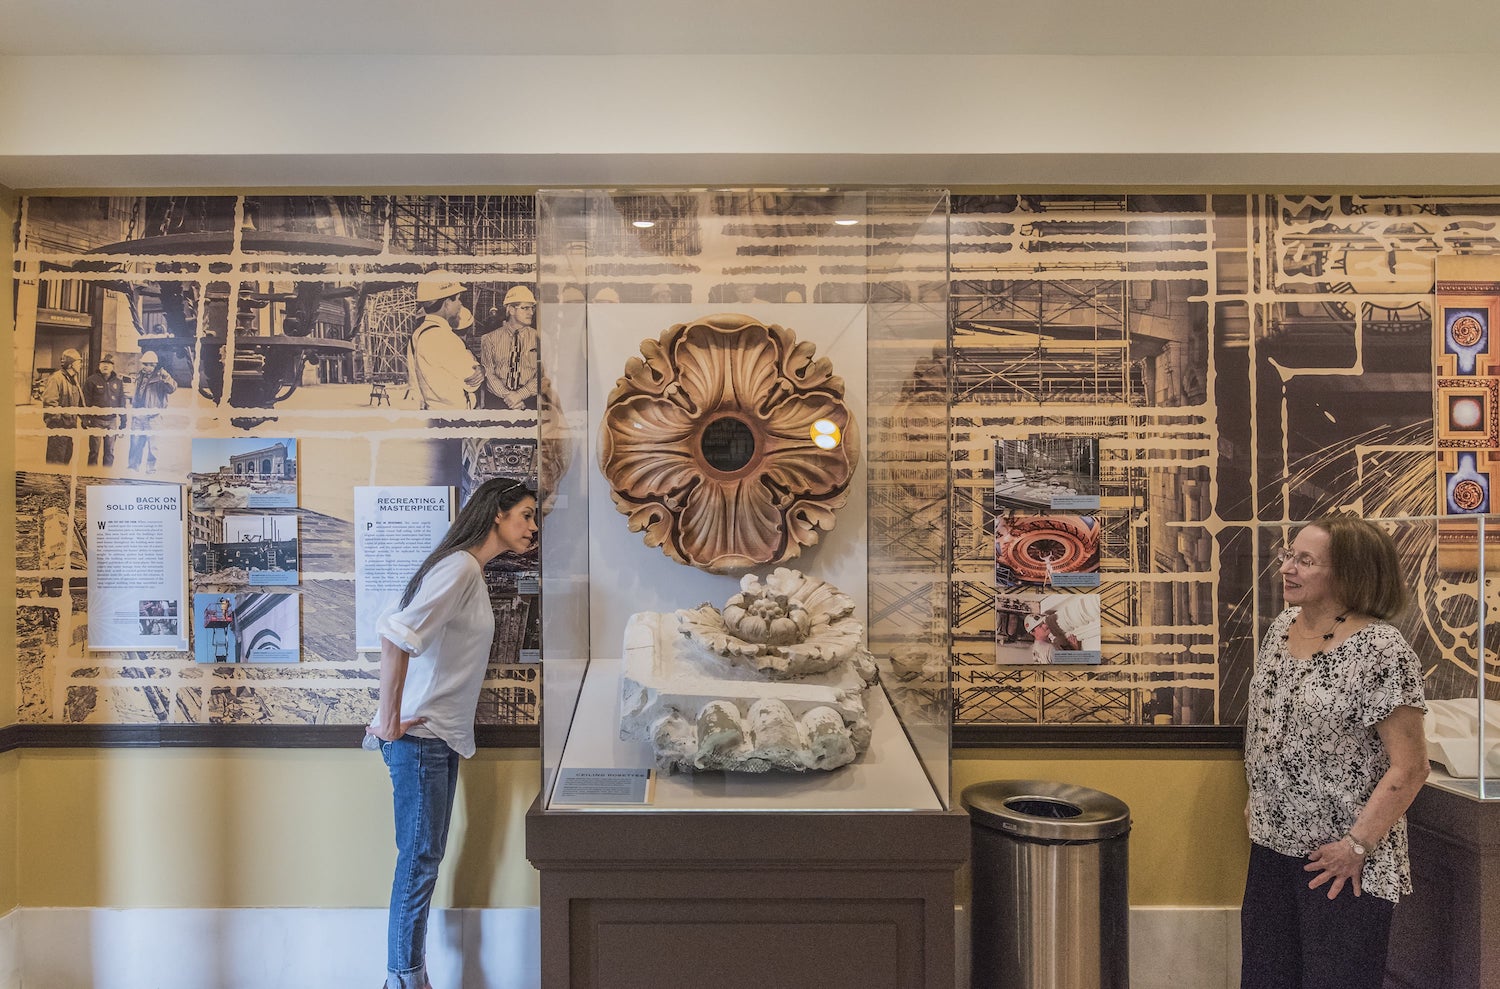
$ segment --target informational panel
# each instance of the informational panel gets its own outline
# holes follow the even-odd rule
[[[184,564],[185,520],[182,489],[176,485],[94,485],[87,489],[86,523],[89,570],[88,649],[186,650],[188,639]]]
[[[398,601],[411,576],[444,535],[451,521],[452,489],[443,486],[365,487],[355,488],[356,626],[357,650],[380,650],[380,641],[374,626],[380,614]]]

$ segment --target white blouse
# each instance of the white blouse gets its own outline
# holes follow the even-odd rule
[[[471,553],[460,549],[440,559],[424,577],[411,602],[403,609],[385,612],[377,621],[377,633],[410,654],[402,695],[401,720],[425,717],[427,722],[411,729],[410,734],[441,739],[465,759],[475,754],[474,720],[494,634],[494,614],[480,564]]]
[[[1286,643],[1287,631],[1300,608],[1290,607],[1273,622],[1263,641],[1250,687],[1245,762],[1250,791],[1250,837],[1253,842],[1285,855],[1301,857],[1349,832],[1391,762],[1375,728],[1399,706],[1425,709],[1419,660],[1397,629],[1380,621],[1354,631],[1336,647],[1304,660],[1290,656]],[[1394,902],[1411,889],[1404,816],[1368,853],[1361,881],[1362,891]]]

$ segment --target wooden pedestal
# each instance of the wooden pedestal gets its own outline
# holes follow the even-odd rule
[[[968,817],[960,811],[862,812],[542,812],[535,803],[527,815],[527,856],[541,874],[541,971],[543,988],[656,989],[681,986],[744,989],[790,986],[927,989],[954,986],[955,875],[969,853]]]
[[[1482,801],[1430,785],[1424,787],[1407,813],[1414,893],[1402,899],[1395,912],[1386,980],[1386,989],[1500,989],[1500,803]]]

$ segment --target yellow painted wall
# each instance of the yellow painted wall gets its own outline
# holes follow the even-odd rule
[[[1239,906],[1249,845],[1243,814],[1247,793],[1241,756],[1237,750],[1010,750],[961,750],[955,754],[952,777],[955,807],[965,786],[997,779],[1039,779],[1078,784],[1104,791],[1124,801],[1131,809],[1130,862],[1130,902],[1137,906]]]
[[[13,806],[21,806],[19,900],[24,906],[181,907],[373,907],[385,904],[394,853],[388,783],[378,756],[356,750],[30,750],[20,754]],[[1241,764],[1234,752],[1071,751],[987,750],[961,753],[954,763],[955,795],[970,783],[1003,778],[1041,778],[1080,783],[1113,793],[1131,806],[1135,823],[1131,839],[1131,902],[1136,905],[1236,905],[1240,896],[1246,846],[1241,815],[1245,794]],[[484,751],[463,765],[458,805],[436,903],[459,906],[524,906],[537,904],[537,879],[524,855],[524,814],[538,788],[535,750]],[[7,763],[0,761],[0,786],[5,785]]]
[[[18,842],[19,800],[18,775],[20,752],[14,751],[0,754],[0,917],[20,905],[19,878],[19,853]]]
[[[26,907],[326,907],[383,906],[387,902],[395,849],[388,777],[378,755],[360,750],[139,749],[29,750],[21,754],[18,799],[21,808],[19,902]],[[435,902],[441,906],[526,906],[538,903],[537,878],[524,856],[524,814],[538,788],[538,759],[535,750],[485,751],[463,764],[453,829]]]

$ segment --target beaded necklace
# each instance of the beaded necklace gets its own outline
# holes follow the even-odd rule
[[[1348,615],[1347,611],[1336,616],[1327,632],[1321,635],[1321,641],[1325,644],[1334,638],[1339,626],[1346,621]],[[1282,636],[1283,646],[1288,645],[1291,630],[1301,618],[1301,612],[1288,623],[1287,629]],[[1315,659],[1324,655],[1324,648],[1321,646],[1311,654],[1308,659]],[[1309,636],[1318,634],[1312,631]]]

